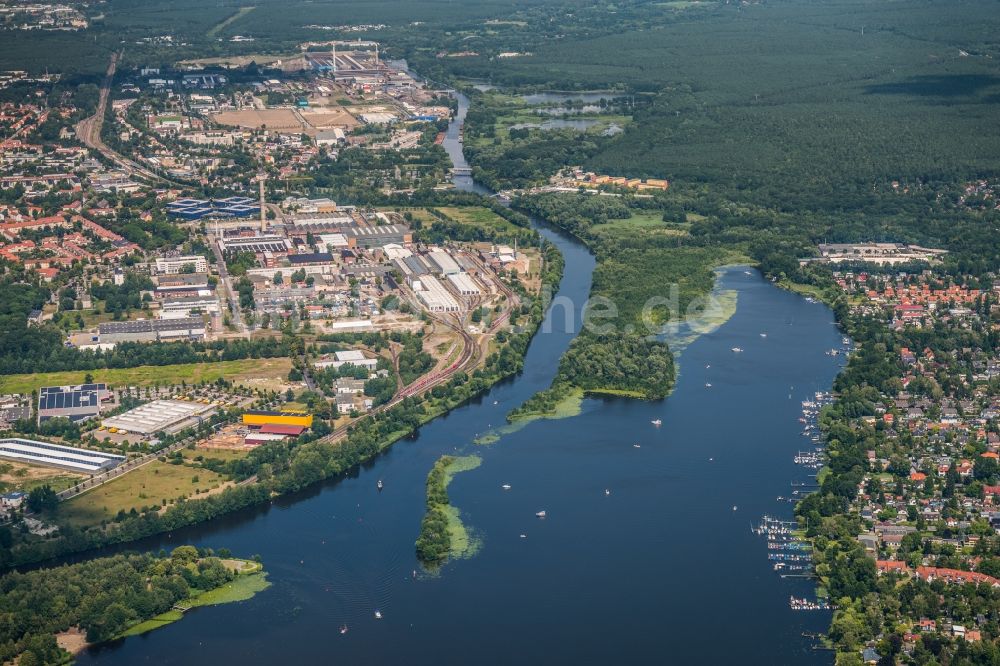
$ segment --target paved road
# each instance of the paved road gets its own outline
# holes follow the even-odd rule
[[[249,331],[242,317],[239,301],[231,281],[219,243],[219,239],[214,239],[211,244],[219,272],[221,282],[228,301],[230,305],[230,312],[233,322],[240,333],[249,336]]]

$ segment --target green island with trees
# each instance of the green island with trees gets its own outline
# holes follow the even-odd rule
[[[415,543],[415,548],[418,559],[427,567],[439,566],[450,558],[471,556],[478,548],[478,542],[470,536],[467,529],[462,523],[459,510],[450,503],[447,488],[455,474],[474,469],[481,464],[481,458],[473,455],[457,457],[445,455],[436,461],[427,477],[426,486],[426,512],[421,522],[420,533]]]
[[[246,600],[269,586],[264,569],[258,561],[233,558],[225,548],[215,553],[190,546],[178,546],[168,553],[119,554],[51,568],[8,573],[0,577],[0,657],[6,664],[14,660],[24,666],[72,662],[72,655],[65,647],[78,651],[88,646],[146,632],[180,619],[190,608]],[[59,638],[69,639],[60,645]]]

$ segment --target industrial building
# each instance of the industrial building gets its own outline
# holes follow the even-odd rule
[[[74,422],[80,422],[100,415],[102,401],[110,400],[112,395],[105,384],[90,383],[81,385],[45,387],[39,389],[37,417],[39,424],[53,418],[67,418]]]
[[[155,400],[119,415],[103,420],[102,425],[110,430],[113,428],[119,431],[147,436],[158,433],[173,434],[190,427],[197,427],[216,411],[216,407],[200,403],[175,400]]]
[[[413,283],[413,290],[430,312],[456,312],[460,309],[457,301],[437,279],[430,275],[425,275]]]
[[[188,274],[184,273],[168,274],[157,276],[155,294],[160,297],[181,293],[208,291],[209,287],[208,278],[207,274],[203,273]]]
[[[427,254],[427,258],[437,270],[433,271],[447,276],[461,272],[460,268],[450,254],[443,250],[433,250]]]
[[[218,300],[213,296],[192,296],[162,300],[159,315],[160,319],[181,319],[204,313],[215,315],[219,315],[221,310]]]
[[[313,420],[313,415],[305,412],[282,411],[284,412],[257,410],[251,410],[244,413],[242,417],[243,424],[251,426],[269,426],[278,425],[299,426],[305,428],[311,428]]]
[[[32,463],[92,474],[114,468],[125,460],[124,456],[20,438],[0,438],[0,458],[27,463]]]
[[[332,356],[317,359],[314,364],[316,368],[337,368],[348,364],[366,368],[372,371],[376,370],[378,360],[366,358],[360,350],[335,351]]]
[[[99,324],[99,338],[101,343],[140,342],[168,341],[185,339],[190,340],[196,340],[203,339],[206,334],[206,326],[204,320],[200,317],[182,317],[169,319],[108,322]]]
[[[273,235],[260,235],[256,236],[242,236],[220,239],[220,245],[223,251],[231,251],[235,252],[246,251],[257,253],[271,252],[277,254],[288,253],[291,247],[290,243],[284,237]]]
[[[409,227],[402,225],[385,225],[381,226],[366,227],[360,226],[344,229],[343,233],[347,239],[349,247],[358,247],[367,248],[382,247],[388,244],[404,244],[412,242],[412,234]]]
[[[480,289],[467,273],[460,273],[456,274],[448,274],[447,278],[454,290],[459,294],[463,296],[475,296],[481,293]]]
[[[155,269],[158,274],[175,274],[183,272],[186,267],[192,267],[194,273],[208,273],[208,264],[206,258],[200,255],[190,255],[188,256],[182,256],[162,258],[155,259]]]
[[[328,252],[319,252],[317,253],[303,253],[290,255],[286,258],[292,266],[297,266],[318,265],[329,264],[333,262],[333,255]]]

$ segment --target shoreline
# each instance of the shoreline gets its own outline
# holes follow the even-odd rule
[[[72,627],[56,634],[56,640],[60,647],[75,656],[87,650],[131,637],[145,634],[183,619],[188,612],[199,607],[233,603],[247,600],[271,586],[262,564],[258,562],[236,558],[227,558],[222,562],[241,567],[234,570],[236,578],[214,589],[204,591],[179,603],[184,610],[175,608],[133,625],[115,637],[106,641],[88,642],[84,633],[77,627]]]

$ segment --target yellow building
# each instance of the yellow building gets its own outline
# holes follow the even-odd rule
[[[305,412],[297,412],[287,411],[281,412],[252,410],[243,414],[242,421],[244,425],[262,426],[265,425],[283,425],[300,426],[306,428],[311,428],[313,420],[313,415]]]

